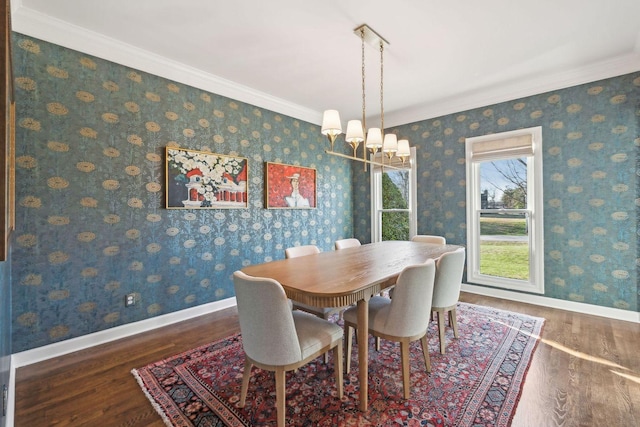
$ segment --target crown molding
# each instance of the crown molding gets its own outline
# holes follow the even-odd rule
[[[204,90],[315,124],[321,124],[322,113],[318,112],[239,84],[151,53],[133,46],[38,12],[23,6],[21,1],[17,1],[12,10],[12,27],[13,31],[78,51],[145,72]]]
[[[321,125],[322,113],[287,101],[168,59],[133,46],[54,18],[23,6],[21,0],[12,2],[12,22],[14,31],[168,79],[299,119],[317,125]],[[399,110],[385,112],[385,127],[394,127],[530,96],[631,73],[640,70],[640,32],[633,52],[588,66],[487,87],[471,92],[458,94],[448,98]]]
[[[640,70],[640,35],[636,52],[593,64],[587,67],[578,68],[562,72],[483,88],[477,92],[463,93],[450,98],[444,99],[421,106],[415,106],[400,110],[385,112],[385,122],[390,127],[398,126],[487,106],[553,91],[635,72]]]

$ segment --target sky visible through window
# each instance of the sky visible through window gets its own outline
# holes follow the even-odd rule
[[[505,189],[510,188],[515,188],[518,182],[526,181],[526,160],[524,159],[508,159],[482,162],[480,165],[480,171],[481,181],[480,179],[481,193],[488,189],[489,199],[493,199],[497,202],[501,201]]]

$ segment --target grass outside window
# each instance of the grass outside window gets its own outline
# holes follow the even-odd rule
[[[529,247],[527,243],[507,242],[495,242],[482,242],[480,246],[480,273],[488,275],[523,280],[528,280],[529,276]]]
[[[528,242],[498,241],[491,241],[483,240],[480,245],[480,274],[513,279],[524,280],[529,280],[529,247]],[[521,218],[495,217],[482,217],[481,222],[481,236],[527,236],[526,223],[525,219]]]

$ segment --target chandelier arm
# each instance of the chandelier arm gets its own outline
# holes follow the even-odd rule
[[[363,159],[356,157],[351,156],[341,153],[328,150],[325,150],[325,153],[331,155],[357,161],[376,166],[380,166],[381,168],[386,169],[403,170],[403,168],[398,167],[370,160]]]

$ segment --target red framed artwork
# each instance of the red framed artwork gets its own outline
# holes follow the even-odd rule
[[[317,207],[316,186],[316,169],[299,166],[268,162],[265,162],[265,204],[268,209],[278,208],[287,209],[312,209]]]

